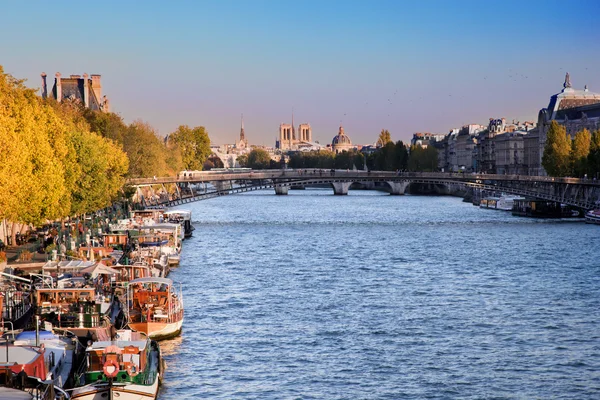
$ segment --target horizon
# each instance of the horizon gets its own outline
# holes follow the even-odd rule
[[[291,123],[293,109],[295,124],[311,123],[314,140],[329,144],[341,123],[354,144],[374,144],[382,128],[390,131],[393,140],[409,141],[415,131],[443,134],[467,124],[486,124],[489,118],[536,122],[539,110],[547,106],[550,96],[561,91],[565,73],[569,72],[574,88],[600,92],[600,78],[592,66],[600,64],[600,54],[593,51],[600,39],[600,29],[594,17],[600,9],[600,3],[583,0],[566,5],[557,1],[524,3],[508,2],[498,5],[467,1],[456,4],[431,1],[418,4],[381,1],[376,3],[307,1],[300,4],[271,2],[179,3],[175,6],[149,1],[143,7],[111,1],[85,8],[74,2],[63,1],[48,8],[19,4],[7,6],[7,21],[0,28],[0,34],[9,39],[2,62],[5,72],[26,81],[27,87],[41,88],[40,73],[48,73],[48,87],[53,85],[54,74],[101,74],[103,91],[111,101],[111,111],[121,115],[127,124],[140,119],[154,127],[163,137],[182,125],[205,126],[213,144],[231,144],[239,137],[241,113],[244,117],[245,134],[250,144],[273,146],[281,123]],[[68,10],[83,17],[76,19]]]

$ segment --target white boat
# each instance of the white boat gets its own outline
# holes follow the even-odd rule
[[[189,210],[170,210],[163,213],[163,216],[168,222],[181,224],[184,232],[184,237],[187,238],[191,237],[193,232],[195,229],[192,224],[192,212]]]
[[[100,341],[91,343],[86,350],[86,356],[75,378],[75,387],[72,391],[71,399],[92,400],[118,399],[123,400],[151,400],[156,399],[160,382],[164,373],[164,367],[158,343],[147,338],[144,334],[127,330],[119,330],[115,341]]]
[[[585,215],[585,221],[586,223],[595,224],[600,224],[600,209],[589,210]]]
[[[151,339],[160,340],[178,336],[182,328],[184,310],[181,289],[178,294],[173,286],[173,281],[167,278],[160,278],[147,277],[129,281],[127,293],[128,313],[128,325],[133,330],[147,334]]]

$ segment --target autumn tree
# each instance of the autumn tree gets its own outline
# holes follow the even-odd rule
[[[587,161],[590,151],[591,133],[586,129],[580,130],[582,131],[577,132],[572,142],[571,157],[571,165],[574,176],[579,177],[583,177],[587,172]]]
[[[555,121],[552,121],[547,133],[546,141],[542,159],[542,165],[549,176],[567,176],[571,173],[570,162],[571,144],[566,132],[566,128]]]
[[[18,222],[26,224],[36,224],[48,219],[54,219],[66,214],[70,205],[69,192],[70,186],[73,182],[73,169],[64,167],[63,161],[72,152],[64,125],[51,108],[43,104],[33,91],[24,87],[23,82],[5,73],[0,65],[0,152],[0,218],[5,218],[12,222]]]
[[[143,177],[164,176],[169,174],[166,154],[168,150],[164,144],[163,139],[159,138],[155,130],[149,124],[138,120],[131,124],[128,128],[122,142],[124,151],[126,152],[129,159],[129,166],[128,177]]]
[[[207,130],[202,126],[191,128],[185,124],[177,128],[177,130],[169,135],[169,141],[177,145],[181,153],[182,161],[184,169],[189,170],[201,170],[205,161],[209,156],[211,152],[210,147],[210,141]]]
[[[387,143],[392,142],[391,136],[389,131],[386,129],[382,129],[379,135],[376,145],[378,147],[382,147],[386,145]]]

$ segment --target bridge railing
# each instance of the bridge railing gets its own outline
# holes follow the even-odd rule
[[[175,177],[133,178],[128,180],[127,183],[134,186],[163,184],[239,180],[282,179],[301,179],[313,176],[359,179],[390,178],[396,180],[403,178],[409,179],[443,179],[459,181],[511,181],[570,184],[600,186],[600,181],[593,179],[583,179],[568,177],[559,177],[516,175],[483,174],[456,172],[409,172],[348,170],[332,169],[316,169],[291,169],[255,170],[248,172],[224,172],[198,171],[186,172],[185,177],[182,173]]]

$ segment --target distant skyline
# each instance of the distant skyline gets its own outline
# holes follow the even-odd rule
[[[240,135],[240,114],[244,114],[245,135],[250,144],[274,145],[280,123],[290,123],[293,108],[295,124],[310,122],[314,139],[323,144],[331,141],[341,122],[354,144],[374,143],[381,129],[389,129],[393,140],[409,140],[414,132],[444,133],[469,123],[487,123],[489,117],[536,121],[539,109],[547,106],[550,95],[560,92],[566,71],[570,73],[573,88],[600,92],[600,22],[600,1],[506,1],[499,3],[476,1],[297,1],[270,1],[172,2],[147,1],[142,3],[105,1],[84,8],[84,3],[71,1],[39,2],[10,2],[3,6],[1,55],[5,72],[26,80],[29,87],[40,88],[42,71],[48,74],[49,90],[54,83],[54,74],[101,74],[103,91],[110,99],[112,111],[119,113],[127,123],[140,119],[154,126],[163,137],[181,125],[206,126],[213,144],[233,143]]]

